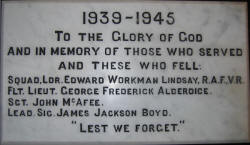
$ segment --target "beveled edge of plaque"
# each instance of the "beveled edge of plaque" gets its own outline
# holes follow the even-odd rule
[[[249,14],[249,4],[247,0],[245,4],[246,16],[246,31],[247,29],[246,36],[247,38],[246,39],[247,55],[246,60],[247,64],[246,68],[247,66],[247,82],[248,80],[247,84],[248,92],[247,91],[248,97],[247,96],[248,102],[248,143],[250,140],[250,59],[249,52],[250,54],[249,45],[249,20],[248,22]]]
[[[32,141],[26,142],[2,142],[2,145],[186,145],[188,144],[193,145],[212,144],[246,144],[244,143],[248,144],[250,142],[247,140],[220,140],[212,141],[198,140],[196,141],[176,141],[166,142],[168,143],[161,141],[163,142],[155,142],[157,141],[151,142],[141,141],[136,142],[132,141],[122,142],[114,141],[116,142],[97,141],[83,142],[37,142],[39,141],[33,142]]]
[[[3,16],[3,4],[2,0],[0,0],[0,144],[3,144],[3,133],[2,126],[3,126],[2,121],[3,113],[2,114],[3,107],[2,109],[3,105],[2,104],[3,100],[2,102],[3,98],[3,90],[2,92],[3,85],[2,81],[3,75],[3,59],[2,54],[1,52],[3,51],[3,47],[2,43],[3,39],[2,34],[3,36],[3,27],[2,23],[3,19],[2,20]]]

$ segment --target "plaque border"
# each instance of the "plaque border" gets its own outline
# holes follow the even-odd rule
[[[249,46],[249,20],[248,22],[249,14],[249,4],[247,0],[191,0],[71,0],[73,1],[67,0],[0,0],[0,12],[1,10],[0,17],[0,81],[0,136],[0,145],[34,145],[32,144],[39,145],[67,145],[71,144],[73,145],[77,145],[90,144],[88,145],[104,144],[117,145],[115,144],[124,145],[140,145],[144,144],[149,145],[155,145],[159,144],[163,145],[172,144],[178,144],[180,145],[191,144],[197,145],[204,144],[248,144],[250,141],[250,69],[249,71],[250,65],[250,59],[249,52],[250,54]],[[125,2],[174,2],[179,3],[183,2],[190,3],[197,3],[195,2],[204,3],[240,3],[245,6],[246,14],[246,30],[247,30],[246,34],[246,38],[248,41],[246,41],[247,54],[246,58],[247,76],[247,87],[248,89],[247,94],[248,118],[248,140],[244,141],[245,140],[232,140],[230,143],[228,140],[224,141],[225,140],[205,141],[207,142],[199,141],[184,141],[164,142],[112,142],[100,141],[96,142],[92,141],[78,142],[46,142],[48,141],[42,142],[35,142],[31,141],[23,142],[17,142],[13,141],[7,142],[3,142],[2,118],[3,112],[2,114],[3,104],[2,106],[3,100],[3,80],[2,82],[3,74],[3,54],[1,53],[3,49],[3,25],[2,25],[4,13],[4,3],[9,1],[18,2],[18,1],[33,2],[52,2],[56,1],[61,2],[83,2],[81,3],[90,2],[112,2],[116,3]]]

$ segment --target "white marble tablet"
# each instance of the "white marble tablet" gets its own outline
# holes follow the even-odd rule
[[[248,115],[249,79],[249,59],[247,19],[247,3],[241,2],[213,2],[167,1],[130,1],[122,2],[108,1],[104,2],[76,1],[2,1],[1,56],[1,143],[85,143],[124,143],[128,144],[137,143],[193,143],[216,142],[241,142],[248,141],[249,134]]]

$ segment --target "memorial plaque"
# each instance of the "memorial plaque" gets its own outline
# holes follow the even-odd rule
[[[93,1],[2,1],[1,42],[1,144],[16,143],[46,144],[55,143],[123,143],[127,144],[140,143],[194,143],[217,142],[246,142],[249,138],[248,112],[249,82],[249,61],[247,17],[247,2],[204,2],[176,1]]]

